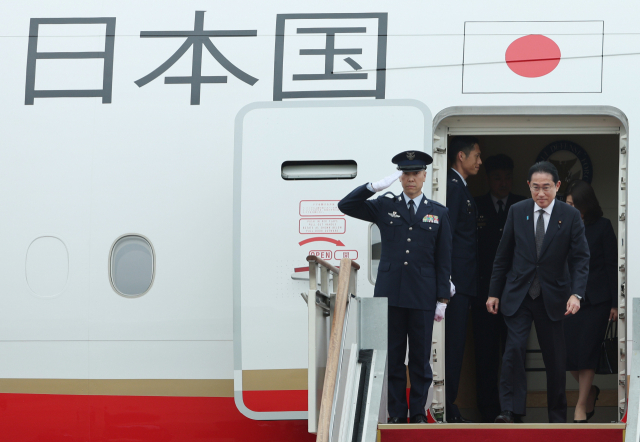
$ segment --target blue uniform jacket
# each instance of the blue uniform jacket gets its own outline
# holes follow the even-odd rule
[[[451,234],[447,208],[436,202],[423,197],[416,214],[414,223],[410,223],[410,214],[403,196],[396,196],[389,192],[375,199],[367,200],[374,194],[363,185],[357,188],[339,202],[338,207],[345,214],[377,225],[381,233],[381,256],[374,293],[374,297],[387,297],[389,306],[435,311],[437,298],[450,298],[451,250]]]
[[[478,271],[477,264],[477,210],[475,201],[467,187],[456,172],[449,169],[447,179],[447,200],[446,205],[449,210],[452,234],[452,272],[451,279],[456,288],[457,293],[475,297],[477,292],[477,275]]]
[[[498,215],[490,193],[475,198],[478,212],[477,222],[478,242],[478,297],[482,299],[482,303],[486,302],[488,295],[494,259],[497,251],[498,245],[501,239],[508,211],[512,205],[525,199],[523,196],[509,193],[505,208],[505,212],[503,216]]]

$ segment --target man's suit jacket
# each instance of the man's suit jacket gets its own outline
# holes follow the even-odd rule
[[[477,211],[475,201],[467,187],[457,173],[449,168],[447,178],[447,198],[446,205],[449,210],[449,218],[451,223],[452,239],[452,272],[451,279],[456,288],[456,292],[469,296],[476,296],[477,290],[477,223],[476,219]]]
[[[387,297],[389,306],[435,311],[437,298],[450,298],[451,250],[451,235],[447,208],[442,205],[423,196],[413,222],[410,222],[410,213],[403,195],[396,196],[389,192],[375,199],[367,200],[374,194],[363,185],[357,188],[339,202],[338,207],[345,214],[362,220],[374,223],[379,227],[381,235],[381,256],[374,293],[374,297]]]
[[[478,234],[478,296],[484,302],[487,300],[495,256],[501,239],[509,208],[514,204],[525,199],[523,196],[510,193],[507,198],[507,200],[503,215],[498,214],[495,207],[490,193],[475,198],[478,214],[477,220]]]
[[[513,205],[509,211],[502,238],[495,257],[489,296],[500,298],[500,308],[504,316],[512,316],[517,311],[528,292],[536,272],[541,285],[541,292],[547,313],[552,321],[561,320],[564,316],[568,299],[573,293],[584,297],[589,271],[589,250],[585,235],[585,229],[578,210],[556,199],[545,235],[539,259],[536,251],[534,227],[534,202],[532,198]]]

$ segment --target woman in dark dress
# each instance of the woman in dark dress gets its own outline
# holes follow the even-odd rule
[[[578,313],[565,318],[564,326],[567,354],[567,369],[579,383],[579,395],[574,414],[574,422],[585,422],[593,416],[599,392],[598,387],[592,385],[600,353],[600,349],[609,320],[617,321],[617,285],[618,281],[617,262],[617,240],[611,222],[607,219],[602,217],[603,213],[592,187],[584,181],[576,181],[570,185],[566,195],[566,202],[579,210],[585,225],[585,234],[590,250],[589,274],[585,295]]]

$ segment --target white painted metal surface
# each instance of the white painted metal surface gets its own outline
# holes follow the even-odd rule
[[[307,281],[293,281],[289,275],[309,251],[301,246],[299,202],[304,199],[339,199],[358,184],[381,178],[392,171],[390,156],[406,148],[431,151],[432,119],[417,109],[429,108],[434,114],[453,107],[509,108],[500,122],[533,108],[614,106],[626,116],[631,128],[640,118],[636,74],[640,68],[637,4],[630,0],[590,4],[587,13],[573,2],[543,0],[536,2],[368,2],[365,7],[332,0],[302,8],[299,2],[224,2],[204,5],[197,1],[150,1],[73,2],[60,0],[44,2],[3,2],[0,6],[1,54],[4,66],[0,72],[0,119],[3,123],[0,156],[0,269],[0,346],[3,350],[2,378],[149,378],[158,377],[228,379],[241,379],[241,369],[307,368],[307,323],[299,296]],[[463,94],[463,60],[466,22],[579,21],[587,19],[604,22],[601,92],[577,93]],[[304,105],[294,98],[274,103],[274,53],[277,15],[297,13],[305,8],[315,13],[387,12],[385,98],[312,98]],[[116,17],[116,31],[111,103],[104,103],[98,98],[35,98],[34,105],[24,105],[30,19],[41,17]],[[206,7],[205,30],[256,29],[257,37],[215,39],[221,50],[234,64],[259,80],[253,87],[237,79],[205,53],[203,75],[228,75],[228,83],[202,85],[200,105],[190,105],[189,85],[166,85],[161,77],[140,88],[134,83],[166,61],[183,39],[140,39],[140,31],[193,29],[194,12]],[[113,292],[108,277],[108,251],[118,236],[135,231],[152,239],[157,259],[153,289],[138,299],[126,299]],[[44,235],[62,239],[69,255],[68,281],[60,293],[48,299],[34,296],[24,274],[29,244]],[[338,157],[357,160],[358,176],[352,180],[317,183],[286,182],[280,178],[280,163],[294,158]],[[36,87],[46,89],[99,87],[101,70],[89,60],[37,60]],[[105,41],[95,28],[47,25],[37,43],[41,51],[93,50]],[[640,188],[632,132],[626,137],[625,217],[631,227],[638,222],[640,206],[634,205]],[[625,257],[627,305],[638,294],[640,239],[636,230],[627,229]],[[342,238],[360,252],[357,262],[367,264],[367,224],[349,220]],[[285,86],[293,85],[292,74],[322,72],[322,57],[296,57],[289,65]],[[433,198],[444,202],[445,156],[435,154]],[[247,277],[235,273],[246,270],[256,255],[271,256],[275,264]],[[192,59],[186,54],[164,76],[190,76]],[[241,242],[234,243],[235,203],[242,204]],[[365,268],[361,269],[360,294],[373,293]],[[377,72],[369,54],[363,54],[361,73]],[[324,35],[305,36],[310,47],[324,48]],[[241,177],[233,165],[240,144],[244,156]],[[237,131],[236,119],[246,116],[250,132]],[[339,41],[341,47],[363,44],[354,36]],[[336,71],[355,72],[337,56]],[[480,120],[469,132],[486,134],[486,124]],[[435,148],[442,147],[446,136],[436,128]],[[616,129],[610,124],[588,133],[601,133]],[[480,53],[482,62],[501,61]],[[284,55],[296,56],[295,44]],[[235,269],[234,254],[242,254]],[[237,280],[246,284],[235,292]],[[241,184],[242,196],[233,201]],[[240,312],[245,328],[238,328]],[[238,292],[243,301],[233,305]],[[280,110],[289,114],[279,121]],[[437,329],[433,338],[443,341]]]

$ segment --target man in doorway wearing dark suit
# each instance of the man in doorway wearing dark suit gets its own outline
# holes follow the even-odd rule
[[[480,156],[481,152],[477,139],[469,136],[454,137],[448,148],[448,155],[451,166],[447,176],[447,198],[446,205],[449,210],[449,218],[451,223],[452,243],[451,279],[456,289],[456,294],[450,301],[445,322],[445,372],[446,418],[447,423],[466,423],[470,422],[462,417],[458,408],[454,403],[457,397],[465,344],[468,315],[471,299],[475,297],[477,292],[477,210],[475,202],[467,186],[466,179],[477,174],[482,163]]]
[[[501,240],[496,254],[486,310],[496,315],[501,309],[508,330],[500,381],[500,402],[502,410],[494,422],[513,423],[517,415],[526,415],[526,398],[527,390],[525,364],[527,342],[532,322],[535,322],[537,335],[546,370],[549,423],[566,423],[566,353],[563,329],[563,318],[578,311],[585,292],[589,269],[589,250],[580,211],[555,199],[560,183],[557,169],[550,162],[538,162],[529,169],[528,180],[532,198],[513,205],[509,211]]]
[[[478,230],[478,296],[471,302],[471,309],[475,350],[477,403],[483,422],[494,422],[495,418],[501,411],[499,399],[498,384],[499,367],[506,340],[506,327],[501,311],[496,315],[489,314],[486,307],[494,260],[510,207],[514,204],[526,198],[512,193],[514,163],[510,157],[504,154],[498,154],[488,158],[483,162],[489,187],[489,193],[475,198],[478,214],[477,222]]]

